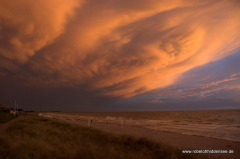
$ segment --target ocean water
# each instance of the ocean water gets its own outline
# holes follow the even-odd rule
[[[185,134],[218,138],[237,141],[240,141],[240,110],[203,110],[199,111],[169,111],[147,112],[121,112],[87,113],[51,113],[50,116],[57,116],[61,118],[65,118],[71,120],[93,120],[93,122],[102,122],[110,124],[126,125],[130,126],[143,127],[157,130],[161,130],[180,133]]]

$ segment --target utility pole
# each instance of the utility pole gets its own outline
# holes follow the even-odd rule
[[[15,116],[16,114],[16,99],[15,101]]]

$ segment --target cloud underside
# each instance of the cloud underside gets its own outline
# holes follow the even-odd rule
[[[85,89],[96,92],[102,95],[126,98],[134,96],[156,88],[161,88],[174,83],[180,74],[197,66],[223,58],[239,50],[240,42],[240,3],[236,1],[206,1],[208,2],[186,0],[182,1],[135,0],[131,1],[109,0],[100,1],[96,0],[85,1],[79,0],[66,0],[16,1],[1,0],[0,5],[0,68],[1,76],[12,76],[26,80],[35,85],[39,85],[43,83],[58,87],[80,87],[84,85]]]

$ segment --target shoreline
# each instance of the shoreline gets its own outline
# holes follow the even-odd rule
[[[159,129],[148,128],[146,129],[149,129],[162,131],[174,133],[177,133],[185,135],[195,136],[204,137],[216,139],[227,140],[228,141],[239,142],[240,144],[240,140],[236,139],[226,138],[216,137],[204,135],[200,135],[188,133],[184,133],[172,131],[163,130]],[[145,128],[147,127],[142,127],[142,128]],[[141,127],[139,126],[140,129]]]
[[[208,137],[212,138],[223,139],[231,141],[240,141],[240,137],[239,128],[240,124],[239,119],[239,112],[231,111],[224,112],[218,111],[202,111],[204,112],[195,111],[189,114],[188,112],[184,111],[178,113],[174,112],[170,113],[162,112],[141,112],[137,113],[133,112],[118,112],[108,113],[104,112],[98,113],[54,113],[48,112],[49,115],[61,117],[72,120],[91,120],[95,122],[102,122],[104,123],[108,121],[110,123],[122,125],[141,127],[147,128],[155,130],[159,130],[184,134]]]
[[[240,140],[236,139],[227,138],[223,138],[210,136],[200,135],[188,133],[184,133],[173,131],[163,130],[159,129],[155,129],[148,127],[140,126],[136,126],[132,125],[131,127],[142,128],[154,130],[158,131],[162,131],[172,133],[176,133],[185,135],[194,136],[205,137],[210,138],[223,140],[235,142],[239,142],[240,144]],[[119,124],[114,124],[112,125],[117,125],[122,126]],[[130,126],[128,125],[123,125],[126,126]],[[101,123],[103,122],[99,122],[97,123]],[[83,119],[82,121],[84,121]]]
[[[200,134],[190,133],[186,132],[182,132],[171,130],[160,129],[154,128],[148,125],[140,125],[142,124],[138,125],[124,124],[122,125],[124,126],[128,126],[132,127],[143,128],[155,130],[163,131],[167,132],[176,133],[187,135],[195,136],[206,137],[216,139],[220,139],[229,141],[240,142],[240,139],[231,138],[215,136]],[[60,117],[61,118],[69,120],[76,120],[74,121],[78,120],[87,122],[87,119],[81,118],[79,119],[66,117],[64,118],[65,117]],[[120,121],[117,122],[109,121],[108,124],[117,125],[121,126]],[[105,121],[101,121],[103,120],[98,121],[94,120],[94,123],[103,123],[103,124],[107,122]],[[51,116],[56,117],[54,114],[49,115],[45,116],[47,117]],[[58,117],[59,119],[59,115]]]
[[[222,139],[202,136],[183,134],[176,132],[172,132],[161,130],[156,130],[142,127],[132,126],[128,126],[124,125],[123,129],[119,123],[119,125],[108,123],[92,122],[89,127],[91,127],[105,131],[118,134],[123,134],[121,135],[128,134],[133,135],[137,137],[145,137],[155,141],[164,143],[185,150],[233,150],[234,152],[235,153],[220,154],[222,153],[210,154],[212,153],[206,154],[210,157],[212,156],[215,157],[225,157],[231,159],[236,159],[240,158],[240,142],[238,141],[233,141]],[[75,120],[65,119],[57,117],[54,117],[54,118],[71,123],[78,124],[84,126],[88,126],[88,121],[86,120]]]

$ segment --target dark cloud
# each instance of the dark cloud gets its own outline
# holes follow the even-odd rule
[[[23,2],[2,0],[0,4],[0,77],[6,91],[11,81],[15,81],[15,86],[29,92],[36,92],[43,87],[47,88],[43,92],[53,89],[52,93],[61,97],[65,95],[55,94],[63,89],[79,90],[80,94],[93,94],[94,98],[119,99],[132,97],[154,89],[166,87],[179,81],[182,73],[201,65],[224,58],[229,55],[233,54],[239,50],[240,26],[240,13],[238,1],[210,1],[204,2],[200,1],[160,1],[156,0],[140,1],[105,0],[101,1],[93,0],[88,1],[78,0],[69,1],[63,0],[58,1],[54,0],[37,2],[29,0]],[[210,81],[217,82],[225,79]],[[202,90],[195,90],[198,94]]]

